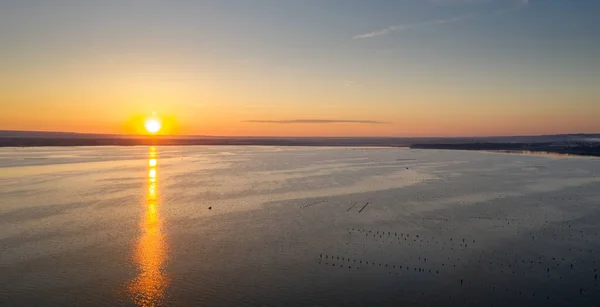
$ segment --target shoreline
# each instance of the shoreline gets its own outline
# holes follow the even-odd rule
[[[600,157],[600,143],[591,143],[569,144],[562,145],[549,143],[462,143],[460,144],[415,144],[410,146],[411,149],[427,149],[450,150],[476,151],[494,153],[516,154],[547,155],[567,157]]]

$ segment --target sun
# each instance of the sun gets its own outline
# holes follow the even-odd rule
[[[151,117],[151,118],[146,119],[144,126],[149,133],[154,134],[158,132],[161,128],[162,124],[160,120],[159,119],[155,117]]]

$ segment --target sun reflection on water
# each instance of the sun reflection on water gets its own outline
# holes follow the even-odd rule
[[[134,255],[134,260],[138,270],[138,275],[130,282],[129,291],[130,295],[137,306],[155,306],[162,305],[169,279],[164,268],[167,258],[167,251],[165,237],[161,230],[160,209],[159,211],[157,180],[157,168],[158,162],[156,148],[151,146],[149,153],[148,167],[149,165],[146,199],[145,205],[146,209],[140,225],[142,234],[137,242]]]

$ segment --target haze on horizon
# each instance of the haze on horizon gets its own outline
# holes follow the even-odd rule
[[[157,111],[166,125],[163,133],[199,135],[290,136],[436,136],[519,135],[600,132],[600,42],[599,1],[589,0],[574,1],[554,0],[323,0],[121,1],[47,1],[13,0],[0,2],[0,130],[69,131],[87,133],[138,133],[145,117]]]

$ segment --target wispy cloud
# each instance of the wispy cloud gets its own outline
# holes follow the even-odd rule
[[[321,119],[294,119],[290,120],[247,120],[243,122],[252,123],[277,124],[325,124],[346,123],[369,124],[388,124],[388,122],[375,121],[369,120],[343,120]]]
[[[466,15],[444,19],[440,19],[436,20],[419,23],[408,24],[402,25],[395,25],[384,28],[374,31],[367,33],[354,36],[353,39],[358,39],[371,38],[379,36],[387,35],[391,32],[398,31],[403,31],[415,28],[433,25],[445,24],[457,22],[462,21],[473,16],[471,15]]]
[[[383,36],[393,32],[403,31],[416,28],[445,24],[454,23],[464,21],[480,15],[464,15],[447,18],[417,23],[398,25],[394,25],[383,28],[367,33],[357,35],[352,38],[354,39],[363,39]],[[514,5],[509,8],[493,12],[492,14],[500,14],[518,10],[528,5],[531,0],[516,0],[516,5]],[[463,3],[490,2],[493,0],[432,0],[433,2],[438,4]]]

